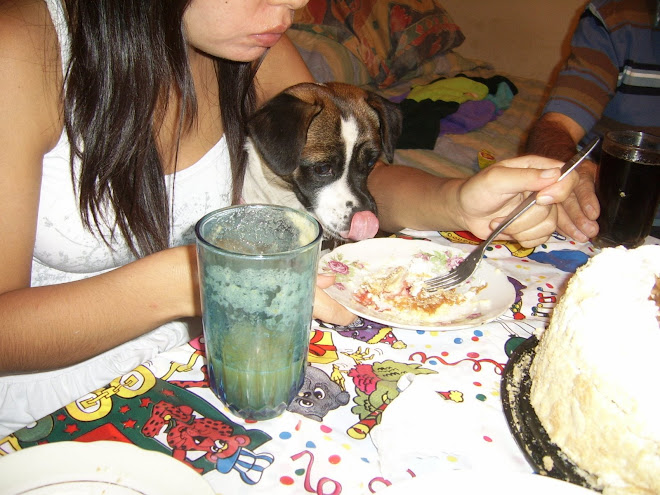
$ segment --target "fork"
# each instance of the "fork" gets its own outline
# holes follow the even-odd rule
[[[521,215],[536,203],[537,192],[533,192],[509,214],[501,224],[492,232],[488,238],[478,245],[476,249],[469,255],[456,267],[446,274],[425,280],[424,285],[424,290],[428,292],[433,292],[442,289],[448,289],[462,283],[472,276],[478,267],[482,259],[487,246],[507,227]],[[593,139],[574,156],[562,166],[560,176],[556,182],[560,181],[582,162],[586,157],[595,147],[599,141],[599,137]]]

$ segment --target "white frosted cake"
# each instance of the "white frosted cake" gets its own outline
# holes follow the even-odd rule
[[[549,326],[541,335],[530,370],[531,387],[530,402],[549,437],[573,463],[586,472],[596,488],[607,494],[660,494],[660,330],[659,326],[660,282],[660,246],[643,246],[635,249],[609,248],[596,255],[571,278],[566,291],[557,304]]]

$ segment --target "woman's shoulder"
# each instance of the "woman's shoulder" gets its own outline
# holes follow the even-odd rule
[[[313,77],[299,53],[288,37],[285,34],[276,45],[270,48],[261,65],[257,74],[257,79],[259,91],[258,96],[261,104],[285,89],[293,85],[303,82],[315,82]]]
[[[62,74],[57,36],[44,0],[0,0],[0,92],[6,96],[0,99],[5,117],[10,119],[21,113],[34,116],[40,121],[37,125],[52,127],[54,120],[59,121]]]
[[[55,33],[50,17],[48,8],[44,0],[2,0],[0,3],[0,39],[5,43],[9,43],[12,39],[16,48],[20,48],[21,41],[33,40],[24,49],[34,49],[35,41],[39,41]]]

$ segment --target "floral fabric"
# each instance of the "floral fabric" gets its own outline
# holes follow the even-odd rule
[[[437,0],[395,0],[385,2],[381,0],[310,0],[306,7],[297,11],[293,28],[325,37],[342,46],[363,63],[373,82],[383,89],[390,86],[434,56],[442,54],[460,45],[465,36]]]

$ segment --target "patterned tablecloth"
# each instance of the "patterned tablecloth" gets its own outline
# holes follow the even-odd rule
[[[546,326],[558,298],[571,274],[594,254],[591,244],[577,244],[556,236],[542,246],[529,250],[512,243],[494,244],[487,253],[488,260],[505,272],[516,291],[515,303],[496,321],[463,330],[425,332],[392,328],[366,321],[361,328],[333,328],[315,321],[311,335],[307,398],[273,421],[246,422],[230,414],[208,388],[203,338],[162,354],[102,388],[0,441],[0,454],[8,455],[13,451],[46,442],[116,440],[167,453],[197,469],[219,494],[252,493],[285,494],[301,493],[340,494],[375,493],[387,486],[420,474],[407,466],[391,459],[407,459],[418,448],[434,454],[434,469],[489,469],[528,473],[532,471],[510,434],[500,400],[500,377],[511,352],[538,328]],[[381,440],[380,452],[372,440],[392,403],[405,400],[407,391],[397,388],[397,381],[406,374],[431,376],[438,396],[452,403],[451,415],[436,414],[423,403],[409,404],[410,420],[397,416],[397,434]],[[478,242],[465,232],[407,232],[413,236],[447,244]]]

